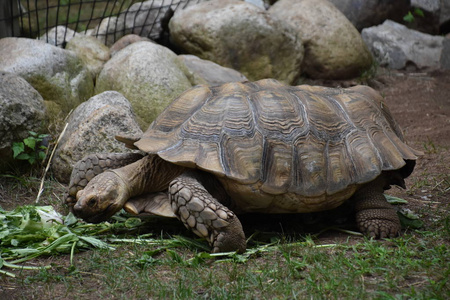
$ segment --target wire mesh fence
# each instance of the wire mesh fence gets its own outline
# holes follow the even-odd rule
[[[167,25],[170,18],[176,10],[191,4],[202,2],[202,0],[152,0],[143,2],[131,0],[0,0],[0,38],[12,36],[17,37],[40,38],[57,45],[78,33],[82,33],[95,36],[109,46],[124,35],[132,33],[147,37],[153,40],[161,39],[167,31]]]

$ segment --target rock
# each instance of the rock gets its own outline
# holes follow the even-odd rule
[[[147,41],[151,42],[153,40],[147,39],[149,38],[139,36],[135,34],[128,34],[121,38],[110,47],[111,56],[115,55],[115,53],[116,53],[129,45],[136,42],[143,41]]]
[[[189,73],[187,69],[172,51],[159,45],[149,42],[142,41],[134,43],[118,52],[104,65],[103,69],[97,78],[96,89],[97,94],[104,91],[111,90],[116,90],[125,96],[130,102],[137,116],[142,129],[146,129],[148,126],[170,102],[184,91],[192,86],[191,82],[187,75]]]
[[[152,0],[148,1],[135,3],[119,15],[119,20],[125,24],[125,34],[133,33],[134,34],[156,40],[160,38],[164,30],[166,30],[170,18],[173,14],[172,7],[175,8],[173,0]],[[179,0],[174,2],[180,2]]]
[[[441,4],[439,3],[442,1],[438,0],[410,0],[411,6],[426,10],[430,12],[439,12]]]
[[[262,9],[266,9],[266,8],[265,4],[263,0],[245,0],[245,1]]]
[[[183,62],[191,73],[193,74],[194,78],[199,78],[195,80],[195,84],[203,83],[207,83],[208,85],[215,86],[230,82],[246,81],[247,79],[244,75],[232,69],[223,67],[213,62],[206,60],[201,59],[196,56],[192,55],[179,55],[179,57]]]
[[[305,55],[302,68],[307,75],[313,78],[334,79],[345,79],[359,76],[372,65],[372,58],[358,31],[335,6],[325,0],[279,0],[268,10],[271,14],[290,23],[292,27],[296,28],[298,35],[304,44],[305,50]]]
[[[83,61],[86,67],[90,72],[93,78],[97,77],[104,65],[110,58],[110,51],[108,47],[107,47],[97,39],[91,36],[80,35],[80,36],[75,37],[69,41],[66,47],[66,50],[70,50],[75,52],[78,57]]]
[[[441,9],[439,22],[440,24],[440,32],[442,33],[446,33],[450,32],[450,1],[442,1],[441,4]]]
[[[83,35],[76,32],[71,29],[61,25],[55,27],[51,29],[46,33],[38,39],[55,46],[57,46],[63,48],[65,47],[67,42],[71,40],[73,37]]]
[[[72,168],[75,163],[86,155],[94,153],[129,152],[130,150],[121,143],[114,139],[115,135],[136,136],[140,136],[142,133],[136,121],[128,100],[119,93],[114,91],[108,91],[93,97],[79,106],[73,112],[68,121],[68,126],[64,135],[61,139],[52,162],[52,170],[57,180],[64,183],[69,183]]]
[[[0,158],[0,173],[9,168],[9,165],[14,164],[12,148],[12,143],[21,141],[25,138],[29,137],[29,131],[41,133],[44,126],[45,110],[43,99],[39,93],[24,79],[14,74],[5,72],[0,72]]]
[[[112,17],[108,17],[103,19],[100,24],[95,27],[93,31],[90,32],[90,34],[98,39],[107,46],[110,46],[124,35],[125,26],[123,18],[121,19],[114,16]]]
[[[242,1],[223,0],[225,1],[210,1],[176,11],[169,24],[170,31],[173,42],[189,53],[204,59],[212,61],[222,66],[232,68],[240,72],[252,81],[264,78],[274,78],[291,84],[296,81],[301,72],[300,66],[303,59],[303,47],[301,42],[296,36],[295,30],[283,21],[273,17],[264,10]]]
[[[55,102],[67,113],[91,96],[93,92],[93,79],[89,72],[85,67],[81,59],[76,56],[73,52],[65,50],[37,40],[22,38],[5,38],[0,40],[0,70],[17,74],[29,82],[41,95],[46,100]]]
[[[448,37],[443,40],[443,47],[440,59],[440,68],[444,70],[450,70],[450,37]]]
[[[402,69],[410,65],[414,66],[419,69],[424,68],[439,68],[440,64],[440,59],[443,47],[443,41],[444,37],[428,35],[414,30],[409,29],[405,26],[389,20],[387,20],[381,25],[364,29],[361,35],[379,64],[394,69]]]
[[[379,25],[387,19],[389,19],[400,22],[410,9],[409,0],[397,0],[393,1],[379,0],[328,0],[345,15],[358,31],[360,31],[364,28],[371,27],[375,25]]]

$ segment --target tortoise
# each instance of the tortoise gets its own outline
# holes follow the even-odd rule
[[[87,156],[73,168],[68,201],[76,215],[90,222],[99,222],[107,219],[122,208],[136,214],[145,212],[179,218],[188,229],[209,242],[213,252],[232,251],[245,251],[246,239],[237,214],[252,212],[263,213],[306,213],[333,209],[350,200],[355,210],[357,228],[369,237],[384,238],[397,236],[401,228],[396,211],[385,199],[383,192],[393,184],[405,188],[404,179],[411,174],[420,153],[406,144],[401,130],[391,115],[380,94],[368,86],[356,86],[345,89],[303,85],[287,86],[273,79],[266,79],[254,82],[236,82],[214,87],[199,85],[185,92],[171,103],[138,139],[115,137],[129,147],[141,150],[144,154],[105,154]],[[115,169],[108,169],[108,165],[122,166]]]

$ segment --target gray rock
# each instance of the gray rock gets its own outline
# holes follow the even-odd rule
[[[125,34],[132,33],[155,40],[160,37],[164,29],[164,22],[166,26],[173,13],[172,7],[174,1],[170,0],[149,0],[151,1],[139,2],[134,4],[125,11],[120,14],[118,18],[125,24]]]
[[[41,41],[23,38],[5,38],[0,40],[0,70],[13,73],[19,75],[29,82],[41,95],[46,100],[54,102],[60,106],[66,113],[80,104],[91,96],[93,92],[93,79],[89,72],[85,67],[81,59],[77,57],[74,53],[51,45]]]
[[[117,92],[112,91],[108,91],[93,97],[79,106],[73,112],[68,121],[68,126],[64,135],[61,139],[52,162],[52,170],[56,178],[61,182],[68,184],[73,165],[79,160],[85,156],[92,153],[127,152],[131,151],[121,143],[114,139],[115,135],[140,136],[142,133],[136,121],[130,105],[127,99]]]
[[[372,58],[358,31],[337,8],[326,0],[279,0],[268,10],[272,15],[284,20],[297,30],[297,34],[304,43],[305,51],[305,55],[302,68],[307,75],[313,78],[344,79],[355,77],[360,75],[372,65]]]
[[[90,71],[92,78],[96,78],[102,69],[104,64],[110,59],[110,51],[108,47],[107,47],[97,39],[91,36],[79,35],[70,40],[67,44],[66,49],[75,52],[78,57],[83,61],[86,67]]]
[[[440,68],[444,70],[450,70],[450,37],[443,39],[443,47],[440,59]]]
[[[364,29],[361,35],[379,64],[394,69],[401,69],[406,67],[412,65],[419,69],[424,68],[439,68],[440,64],[440,59],[443,46],[443,37],[430,35],[406,28],[406,26],[387,20],[381,25]]]
[[[141,41],[145,41],[152,42],[152,40],[148,39],[149,38],[139,36],[135,34],[129,34],[124,36],[114,43],[110,48],[111,56],[115,55],[118,52],[129,45],[133,43]]]
[[[230,82],[246,81],[247,79],[244,75],[237,71],[229,68],[223,67],[213,62],[206,60],[201,59],[196,56],[192,55],[179,55],[179,57],[183,62],[196,79],[196,84],[205,82],[209,85],[214,86],[220,85],[225,83]]]
[[[439,12],[441,5],[440,0],[410,0],[411,6],[426,10],[430,12]]]
[[[440,20],[439,18],[440,25],[443,25],[445,23],[450,22],[450,1],[448,0],[442,0],[441,5]]]
[[[397,0],[393,1],[379,0],[328,0],[345,15],[358,31],[360,31],[364,28],[371,27],[375,25],[379,25],[387,19],[390,19],[396,21],[401,21],[403,17],[407,14],[410,8],[409,0]]]
[[[104,66],[97,79],[95,90],[97,94],[104,91],[111,90],[117,91],[124,95],[130,102],[137,116],[142,129],[146,129],[148,126],[170,102],[184,91],[192,86],[190,79],[187,76],[189,72],[186,68],[172,51],[162,46],[149,42],[142,41],[134,43],[116,53]]]
[[[264,78],[274,78],[289,83],[294,83],[301,73],[301,63],[303,59],[303,47],[293,28],[278,18],[274,18],[264,10],[243,1],[223,0],[225,1],[210,1],[176,11],[169,24],[172,40],[187,52],[201,58],[215,62],[222,66],[232,68],[240,72],[252,81]]]
[[[245,1],[262,9],[266,9],[265,4],[263,0],[245,0]]]
[[[108,17],[103,19],[94,29],[95,30],[90,31],[90,35],[94,36],[104,44],[110,47],[116,41],[120,39],[124,34],[125,26],[123,18],[120,19],[114,16],[112,17]]]
[[[43,98],[26,80],[17,75],[5,72],[0,72],[0,158],[0,172],[6,170],[13,161],[13,154],[11,148],[13,142],[19,142],[30,135],[28,131],[41,132],[44,126],[45,110]]]
[[[71,29],[61,25],[52,28],[46,33],[42,36],[39,39],[52,45],[64,48],[67,42],[71,40],[73,37],[83,35],[76,32]]]

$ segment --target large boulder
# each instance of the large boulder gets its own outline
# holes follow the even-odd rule
[[[393,1],[379,0],[328,0],[334,5],[344,14],[355,27],[359,31],[365,28],[381,24],[387,19],[398,21],[401,21],[408,12],[410,8],[410,0],[397,0]]]
[[[115,135],[138,136],[142,134],[128,100],[119,93],[114,91],[108,91],[93,97],[79,106],[72,113],[68,121],[68,126],[65,133],[59,143],[52,162],[52,170],[57,180],[68,184],[73,166],[77,161],[89,154],[98,153],[125,152],[131,151],[121,143],[114,139]]]
[[[135,3],[119,15],[119,22],[123,22],[125,27],[125,34],[132,33],[155,40],[159,39],[166,28],[170,18],[173,14],[172,6],[174,9],[173,0],[151,0],[149,1],[139,2]],[[180,2],[179,0],[174,2]]]
[[[29,131],[40,132],[44,128],[45,108],[43,99],[39,93],[24,79],[17,75],[5,72],[0,72],[0,158],[0,172],[5,171],[13,161],[12,143],[16,142],[20,142],[25,138],[29,137]]]
[[[179,55],[179,59],[181,59],[188,69],[192,74],[195,79],[195,83],[199,84],[204,83],[213,86],[221,85],[228,82],[233,82],[246,81],[247,79],[244,75],[237,71],[230,68],[223,67],[213,62],[206,60],[201,59],[196,56],[192,55]]]
[[[110,59],[110,51],[108,47],[107,47],[97,39],[91,36],[80,35],[73,38],[67,43],[66,50],[70,50],[76,53],[77,56],[82,60],[86,67],[90,72],[92,77],[95,79],[102,69],[104,64]]]
[[[111,57],[112,56],[113,56],[118,52],[129,45],[137,42],[144,41],[152,42],[153,41],[148,38],[139,36],[140,35],[133,34],[129,34],[124,36],[115,42],[110,48]]]
[[[68,112],[93,95],[93,78],[80,59],[71,51],[64,50],[41,41],[37,40],[22,38],[5,38],[0,40],[0,70],[17,74],[29,82],[41,95],[46,100],[54,102],[60,106],[64,112]]]
[[[336,7],[326,0],[279,0],[268,10],[272,15],[284,20],[297,30],[299,38],[303,41],[305,49],[305,55],[302,68],[306,74],[313,78],[342,79],[350,78],[358,76],[370,67],[372,63],[372,58],[358,31]]]
[[[66,27],[66,26],[59,25],[50,29],[50,30],[40,37],[39,40],[41,40],[52,45],[64,48],[68,41],[70,41],[73,37],[78,36],[82,36],[82,34],[76,32],[71,29]]]
[[[130,102],[137,116],[142,129],[146,129],[148,126],[170,102],[184,91],[192,86],[190,79],[187,76],[188,72],[186,68],[172,51],[162,46],[149,42],[143,41],[134,43],[128,46],[115,54],[104,66],[98,77],[96,87],[96,94],[100,93],[104,91],[113,90],[117,91],[124,95]]]
[[[210,1],[176,11],[169,24],[170,31],[173,42],[189,53],[199,57],[239,71],[252,81],[264,78],[275,78],[290,84],[294,83],[301,73],[301,65],[304,51],[301,41],[297,37],[294,29],[278,18],[274,18],[264,10],[256,6],[242,1],[226,0],[222,1]]]
[[[443,47],[444,37],[430,35],[409,29],[405,26],[389,20],[387,20],[381,25],[367,28],[362,31],[362,37],[370,49],[379,64],[394,69],[402,69],[408,66],[414,67],[419,69],[424,68],[439,68]]]
[[[125,27],[123,18],[119,19],[116,15],[111,17],[108,17],[103,19],[94,29],[88,32],[88,34],[93,36],[103,43],[107,46],[113,45],[117,40],[121,38],[124,34]]]

